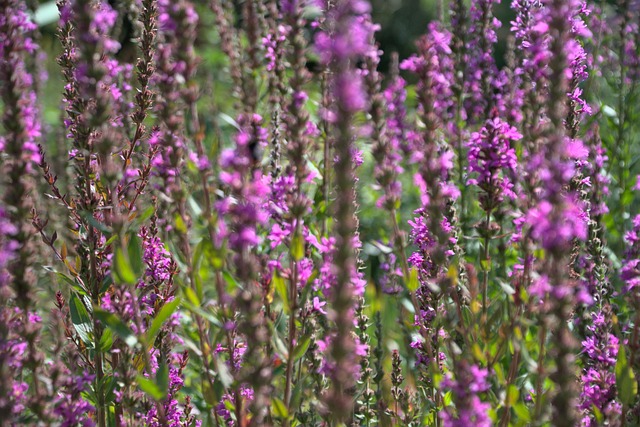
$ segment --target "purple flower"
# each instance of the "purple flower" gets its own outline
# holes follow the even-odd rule
[[[150,279],[151,283],[155,286],[160,283],[165,283],[169,281],[173,270],[172,259],[169,253],[160,239],[152,233],[152,231],[146,228],[142,228],[140,233],[143,243],[143,258],[147,268],[145,275]]]
[[[74,376],[68,373],[64,377],[64,382],[62,386],[56,393],[53,404],[54,408],[53,412],[58,418],[62,427],[75,427],[79,426],[86,427],[92,427],[96,425],[91,414],[95,414],[95,408],[84,399],[83,393],[87,392],[90,388],[95,376],[85,373],[80,376]]]
[[[396,149],[400,148],[405,155],[410,153],[414,148],[410,146],[408,138],[406,138],[407,127],[406,118],[406,108],[405,103],[407,94],[405,89],[406,83],[401,77],[397,76],[390,82],[388,87],[383,91],[387,109],[385,133],[390,142],[390,146]]]
[[[494,4],[498,4],[500,0],[475,0],[471,1],[470,13],[469,42],[467,47],[465,92],[469,94],[469,98],[465,103],[466,113],[470,122],[481,121],[488,118],[492,108],[498,108],[502,113],[503,107],[501,100],[501,95],[505,77],[504,73],[499,73],[493,57],[493,47],[497,40],[496,30],[500,28],[501,24],[499,20],[493,16],[492,11]]]
[[[326,315],[327,313],[325,309],[323,307],[327,304],[326,301],[320,301],[318,297],[314,297],[312,302],[313,304],[313,309],[319,313]]]
[[[260,170],[256,167],[257,163],[256,153],[262,147],[267,145],[267,131],[262,126],[262,119],[259,115],[242,115],[237,119],[241,129],[235,137],[236,147],[225,151],[221,154],[221,165],[223,169],[220,174],[220,179],[229,191],[229,197],[218,203],[218,211],[228,219],[229,223],[227,235],[230,247],[238,253],[256,245],[260,242],[256,228],[265,224],[268,218],[268,214],[264,207],[264,201],[269,193],[269,187]]]
[[[174,354],[166,361],[169,365],[168,370],[168,384],[167,395],[162,402],[164,416],[166,420],[166,424],[160,422],[157,411],[157,407],[154,404],[149,411],[141,417],[145,423],[144,426],[155,427],[167,426],[172,427],[182,427],[189,424],[187,422],[188,414],[185,414],[185,407],[178,402],[178,395],[184,384],[183,375],[183,371],[187,364],[188,358],[188,351],[178,354]]]
[[[627,251],[624,263],[620,271],[620,277],[625,283],[624,292],[637,293],[640,286],[640,215],[638,215],[634,218],[632,229],[626,233],[624,237],[627,245]]]
[[[478,395],[490,389],[487,381],[488,371],[475,365],[470,365],[464,361],[460,361],[455,370],[455,380],[449,375],[444,378],[441,384],[443,388],[451,391],[455,410],[449,407],[440,412],[443,422],[443,427],[466,427],[471,426],[488,427],[493,425],[487,411],[490,409],[490,404],[482,401]]]
[[[513,181],[517,166],[517,160],[513,142],[523,137],[515,128],[497,117],[486,121],[484,127],[478,132],[473,133],[467,145],[469,149],[469,171],[476,176],[468,180],[467,184],[476,185],[485,193],[481,197],[481,203],[486,211],[491,211],[505,196],[511,199],[516,199],[513,190],[514,185]]]
[[[452,86],[454,79],[454,72],[451,46],[452,36],[439,22],[431,22],[428,28],[428,33],[417,42],[420,53],[405,60],[400,64],[400,68],[414,73],[420,77],[419,86],[429,83],[431,87],[429,89],[433,98],[433,108],[436,117],[444,127],[453,117],[453,97]],[[413,161],[420,161],[419,153],[414,153]],[[419,109],[423,109],[424,105],[420,105]],[[417,90],[422,90],[418,86]]]
[[[582,389],[580,396],[580,407],[583,412],[582,425],[592,425],[598,420],[598,416],[594,413],[594,408],[600,412],[600,418],[604,416],[604,420],[616,420],[616,413],[610,414],[611,405],[621,405],[617,402],[615,368],[619,346],[619,340],[612,332],[611,317],[611,307],[606,304],[604,310],[592,313],[591,323],[587,328],[587,337],[582,343],[582,348],[586,355],[586,366],[581,377]]]
[[[345,63],[350,60],[362,59],[371,53],[372,47],[370,42],[373,33],[377,28],[368,18],[362,15],[368,13],[370,7],[367,1],[354,0],[338,2],[331,11],[335,28],[330,27],[327,31],[319,32],[315,38],[315,44],[321,60],[326,65],[334,63]],[[343,111],[347,113],[354,113],[366,108],[367,100],[361,73],[355,70],[344,69],[334,78],[334,95],[336,99],[336,105]]]
[[[0,78],[6,82],[12,81],[12,85],[5,85],[2,89],[2,98],[5,105],[5,111],[3,121],[8,132],[0,137],[0,152],[6,153],[17,159],[23,159],[27,172],[31,167],[31,162],[36,163],[40,161],[40,153],[37,145],[41,135],[40,121],[33,76],[28,72],[25,59],[35,53],[37,46],[29,34],[37,28],[28,15],[24,3],[20,2],[8,1],[5,5],[0,16]]]
[[[578,206],[576,202],[567,195],[562,198],[566,204],[560,208],[554,207],[548,200],[541,200],[536,207],[531,210],[527,216],[527,222],[531,225],[532,236],[535,240],[540,242],[543,248],[551,250],[566,250],[576,238],[582,240],[586,239],[587,228],[584,220],[582,216],[582,211]]]

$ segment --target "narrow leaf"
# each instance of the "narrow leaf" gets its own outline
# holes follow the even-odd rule
[[[632,369],[629,364],[624,346],[620,345],[618,352],[618,357],[615,368],[616,378],[616,384],[618,391],[618,397],[623,404],[627,406],[633,403],[637,394],[638,388],[636,379]]]
[[[141,242],[137,235],[131,234],[127,249],[129,261],[136,278],[141,277],[144,272],[143,251]]]
[[[411,268],[409,273],[409,277],[407,281],[407,288],[410,292],[414,292],[419,288],[418,272],[416,268]]]
[[[297,230],[294,234],[292,238],[290,252],[291,252],[291,256],[294,261],[300,261],[304,256],[305,249],[304,246],[304,240],[299,230]]]
[[[74,328],[84,343],[91,348],[93,347],[93,322],[85,306],[75,293],[72,293],[69,305],[71,318]]]
[[[180,302],[180,298],[176,298],[171,301],[164,304],[164,305],[158,314],[153,320],[151,325],[147,333],[147,344],[151,346],[154,342],[162,327],[166,322],[173,314],[176,310]]]
[[[143,391],[155,400],[160,401],[165,397],[164,394],[159,386],[151,380],[147,378],[140,374],[138,374],[136,379],[141,390]]]
[[[128,259],[124,252],[122,248],[117,248],[114,258],[114,267],[113,265],[114,280],[121,283],[134,284],[136,283],[137,278]]]
[[[272,406],[275,414],[279,417],[285,419],[289,418],[288,417],[288,411],[284,403],[279,398],[275,397],[274,397],[272,402]]]
[[[275,271],[272,280],[276,291],[280,297],[282,299],[285,313],[289,315],[290,309],[289,305],[288,290],[286,284],[284,280],[280,275],[278,271]]]
[[[132,347],[136,345],[138,341],[137,338],[129,327],[117,316],[102,309],[94,308],[94,314],[96,318],[102,322],[124,341],[128,346]]]
[[[310,345],[311,341],[311,337],[310,335],[306,335],[300,340],[299,340],[294,349],[293,354],[293,358],[294,362],[297,361],[305,355]]]

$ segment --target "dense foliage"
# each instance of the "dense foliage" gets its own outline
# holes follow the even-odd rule
[[[463,0],[439,1],[409,57],[386,52],[384,65],[368,0],[58,0],[58,4],[0,0],[0,89],[3,109],[0,147],[0,426],[446,426],[640,426],[640,204],[636,200],[640,129],[640,2],[633,0],[608,3],[591,0]]]

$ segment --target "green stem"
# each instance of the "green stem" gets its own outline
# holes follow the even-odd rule
[[[484,242],[483,263],[482,268],[483,272],[482,293],[482,309],[483,323],[486,323],[487,319],[488,291],[488,286],[490,266],[490,246],[491,238],[489,234],[490,232],[491,210],[487,210],[485,219],[484,230],[485,234],[484,238]]]
[[[543,364],[545,356],[545,351],[546,331],[546,326],[542,325],[539,334],[539,347],[540,351],[537,363],[538,376],[536,380],[535,392],[536,396],[535,409],[535,415],[534,420],[537,424],[535,425],[540,425],[540,419],[542,415],[542,392],[544,381],[544,368]]]

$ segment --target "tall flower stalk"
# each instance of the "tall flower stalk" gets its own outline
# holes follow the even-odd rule
[[[571,160],[581,142],[570,139],[566,134],[564,121],[566,117],[566,98],[569,87],[569,58],[576,46],[575,40],[571,38],[570,18],[577,7],[576,2],[550,1],[540,10],[541,22],[545,24],[550,36],[549,91],[547,109],[549,120],[540,157],[542,193],[539,203],[527,214],[533,238],[547,253],[543,264],[544,268],[534,291],[548,299],[549,311],[546,320],[549,326],[554,325],[552,330],[555,370],[550,376],[556,387],[551,403],[554,423],[559,426],[572,426],[577,422],[574,358],[575,339],[568,327],[569,316],[576,302],[575,286],[567,271],[567,256],[575,239],[586,239],[586,225],[581,217],[577,197],[573,192],[565,192],[564,188],[572,177],[573,166]]]
[[[332,74],[330,82],[333,101],[332,116],[330,120],[336,157],[334,169],[336,198],[334,231],[337,249],[333,261],[333,267],[336,277],[335,284],[331,292],[332,319],[335,323],[335,334],[331,342],[331,387],[326,398],[332,419],[337,422],[346,422],[353,407],[353,397],[349,394],[358,370],[355,355],[355,342],[353,338],[355,293],[354,284],[357,279],[357,263],[354,242],[356,231],[354,204],[355,191],[353,170],[355,149],[353,143],[354,133],[352,128],[354,115],[367,106],[366,94],[361,76],[355,71],[355,62],[369,52],[368,33],[362,26],[361,15],[369,13],[369,3],[361,0],[342,0],[337,2],[327,12],[326,31],[318,34],[316,41],[322,62],[326,64]]]

